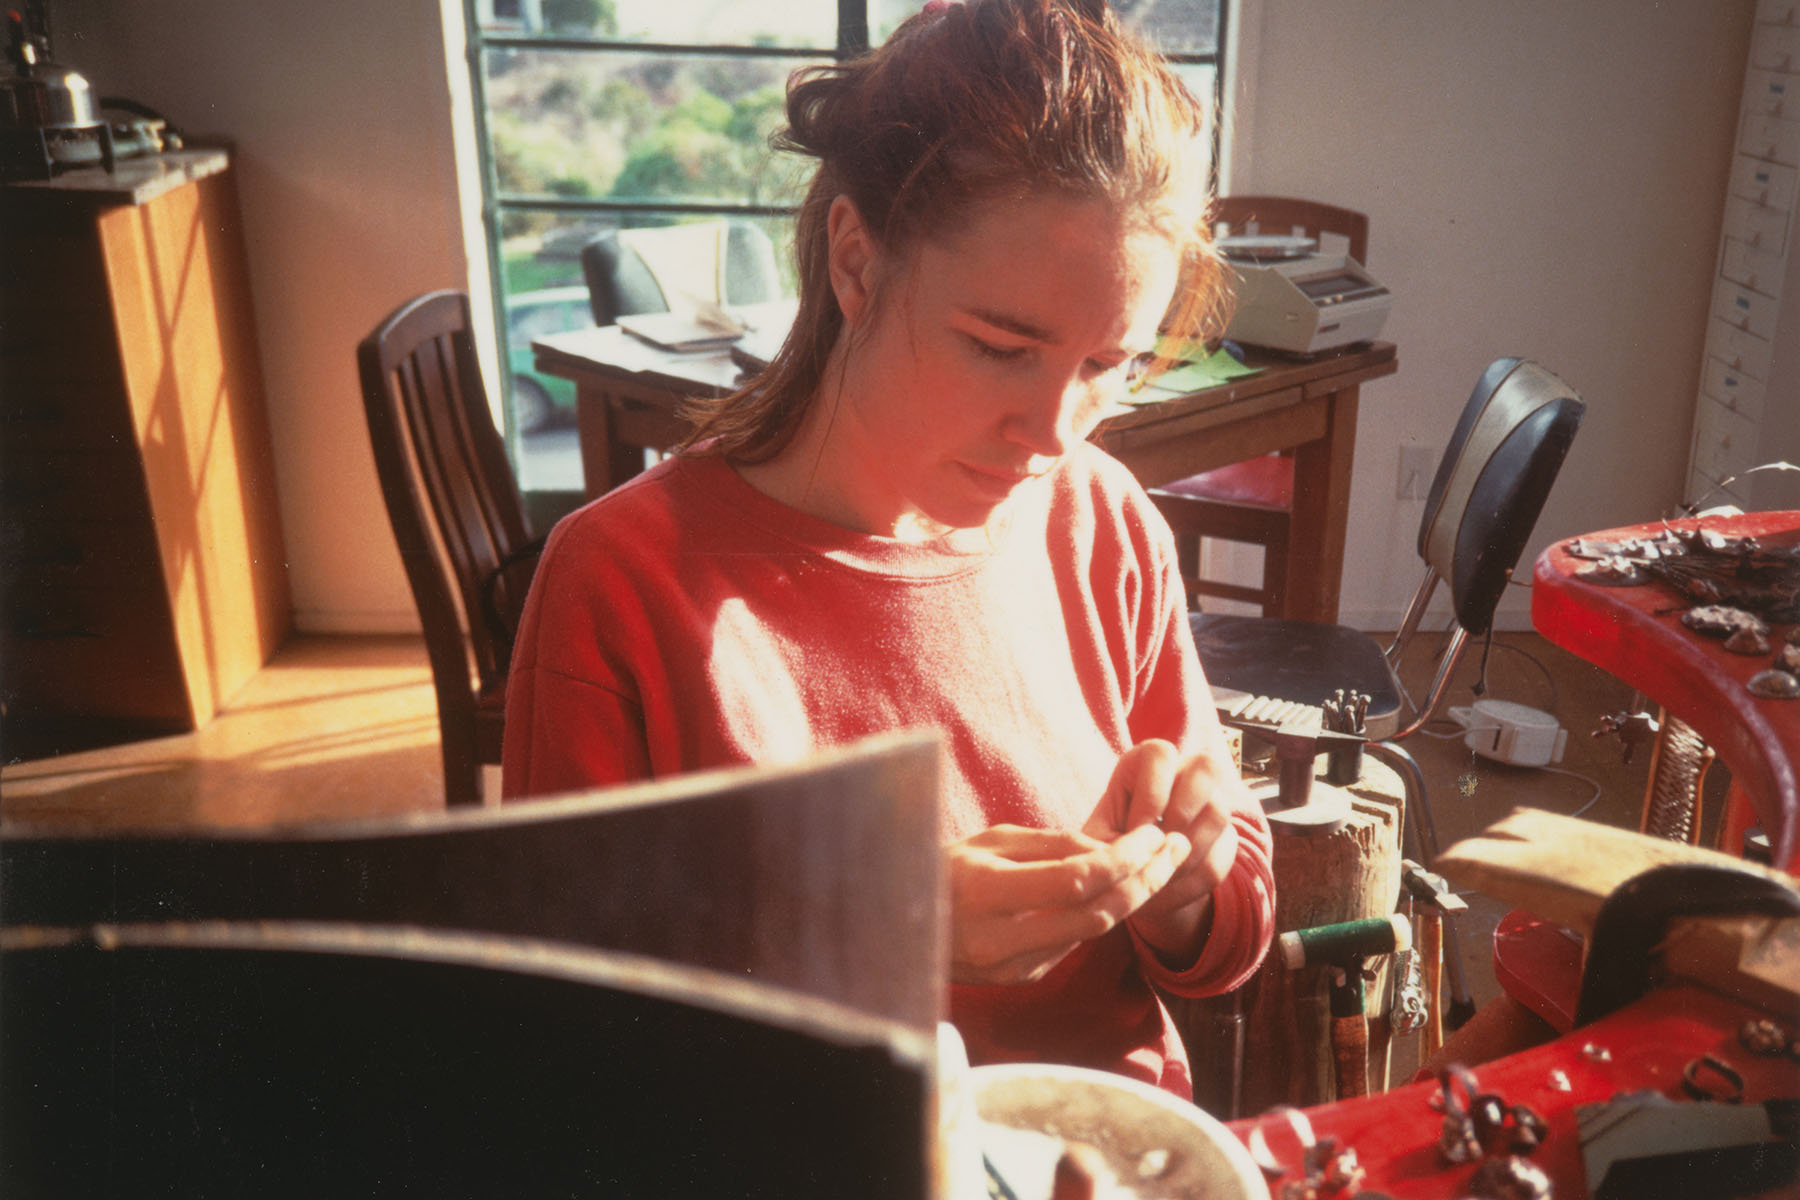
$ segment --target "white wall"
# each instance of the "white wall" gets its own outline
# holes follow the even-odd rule
[[[1481,367],[1505,353],[1537,359],[1569,380],[1588,403],[1588,415],[1527,552],[1526,564],[1550,541],[1581,531],[1657,519],[1681,500],[1728,166],[1754,3],[1750,0],[1507,0],[1243,0],[1228,189],[1244,193],[1292,194],[1331,201],[1370,214],[1370,267],[1397,299],[1383,336],[1399,346],[1400,372],[1363,389],[1342,606],[1346,623],[1390,629],[1419,575],[1413,550],[1422,504],[1394,498],[1399,446],[1412,440],[1440,449]],[[1512,588],[1502,608],[1503,627],[1528,628],[1528,595]]]
[[[1528,554],[1559,535],[1657,517],[1679,500],[1752,0],[1508,0],[1242,0],[1231,188],[1327,198],[1371,215],[1371,266],[1398,298],[1386,335],[1400,345],[1400,374],[1364,389],[1344,595],[1345,618],[1372,628],[1390,625],[1412,586],[1417,503],[1393,499],[1398,444],[1412,437],[1438,447],[1481,366],[1501,353],[1534,356],[1569,378],[1590,402],[1587,421]],[[331,0],[301,5],[262,0],[58,0],[56,57],[86,73],[99,90],[151,102],[187,130],[224,132],[236,142],[298,623],[302,629],[393,629],[416,625],[374,477],[354,374],[353,345],[400,300],[433,287],[471,286],[463,236],[473,199],[456,191],[454,104],[467,84],[458,46],[445,51],[440,3],[455,14],[459,0]],[[1507,598],[1507,624],[1525,624],[1525,596]]]
[[[60,0],[52,7],[55,58],[85,74],[100,94],[129,96],[157,108],[184,132],[221,134],[236,144],[235,167],[245,223],[297,625],[302,630],[400,631],[419,627],[376,481],[354,364],[355,344],[401,301],[432,288],[469,286],[450,117],[454,89],[466,90],[466,69],[453,74],[446,52],[440,0],[318,0],[303,5],[260,0],[160,0],[153,4]]]

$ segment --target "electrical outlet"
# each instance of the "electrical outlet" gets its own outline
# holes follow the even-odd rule
[[[1435,469],[1438,455],[1431,447],[1411,444],[1401,444],[1399,452],[1399,464],[1396,497],[1403,500],[1426,498]]]

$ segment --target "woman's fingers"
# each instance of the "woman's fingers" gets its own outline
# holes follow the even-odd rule
[[[1016,913],[1077,905],[1101,895],[1147,865],[1166,839],[1162,831],[1149,826],[1112,842],[1102,842],[1078,833],[1000,827],[984,832],[1001,834],[991,839],[979,835],[968,844],[983,854],[983,871],[951,871],[952,902],[968,901],[990,911]]]
[[[991,830],[950,848],[953,978],[960,982],[1022,982],[1043,975],[1074,947],[1117,926],[1166,885],[1192,849],[1184,835],[1169,836],[1150,826],[1106,844],[1081,835],[1056,835],[1049,831]],[[1001,851],[1038,855],[1060,845],[1082,847],[1079,853],[1060,859],[1009,860]]]
[[[1105,792],[1086,830],[1102,838],[1110,838],[1142,825],[1161,825],[1171,829],[1167,810],[1178,772],[1182,764],[1179,752],[1172,743],[1158,738],[1133,745],[1121,755],[1114,768]]]

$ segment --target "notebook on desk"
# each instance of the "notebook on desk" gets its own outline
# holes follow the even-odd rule
[[[741,324],[728,325],[703,319],[686,312],[662,312],[619,316],[617,325],[630,334],[657,347],[671,351],[693,353],[716,351],[730,346],[744,336],[745,330]]]

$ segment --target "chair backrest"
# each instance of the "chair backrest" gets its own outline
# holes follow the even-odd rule
[[[460,291],[444,290],[420,296],[399,307],[358,345],[357,358],[365,409],[384,500],[423,627],[441,714],[447,704],[472,711],[474,700],[468,681],[471,649],[482,692],[503,688],[511,653],[510,629],[529,585],[533,547],[515,478],[488,404],[471,333],[468,297]]]
[[[613,325],[620,316],[668,311],[669,306],[661,288],[638,252],[621,241],[618,230],[608,230],[590,241],[580,250],[580,260],[596,325]]]
[[[789,989],[929,1030],[937,1021],[942,998],[937,741],[931,734],[882,735],[796,764],[695,774],[571,797],[266,831],[226,830],[197,835],[35,833],[12,826],[0,841],[0,926],[67,926],[164,921],[306,921],[474,932],[620,951],[708,968],[742,979]]]
[[[583,271],[596,324],[614,324],[619,316],[661,312],[684,306],[689,297],[715,304],[745,305],[777,299],[781,290],[773,243],[760,227],[748,221],[734,219],[604,232],[581,250]]]
[[[1450,582],[1456,622],[1474,636],[1485,633],[1584,416],[1585,406],[1568,384],[1538,364],[1510,356],[1493,361],[1481,375],[1464,407],[1430,488],[1418,537],[1418,553],[1437,574]]]
[[[932,1195],[934,1041],[928,1033],[764,985],[623,954],[415,930],[259,923],[18,930],[0,934],[0,1010],[8,1035],[0,1101],[8,1122],[0,1150],[0,1190],[11,1196],[301,1196],[380,1195],[914,1197]]]
[[[1323,233],[1346,238],[1350,258],[1367,266],[1369,221],[1365,214],[1328,204],[1292,197],[1249,195],[1244,196],[1221,196],[1215,202],[1213,220],[1226,226],[1234,234],[1256,231],[1266,234],[1286,234],[1297,230],[1316,239]]]

